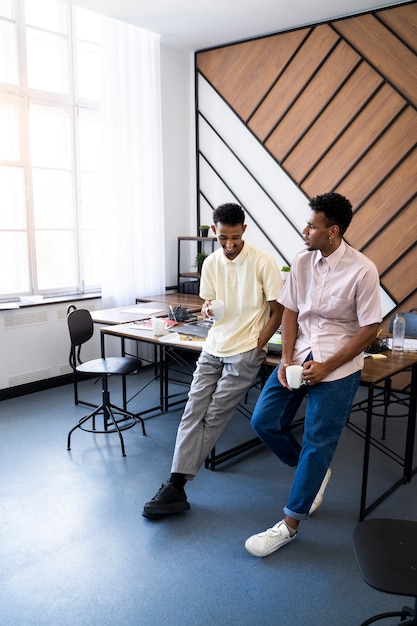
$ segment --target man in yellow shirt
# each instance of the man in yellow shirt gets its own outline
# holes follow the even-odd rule
[[[221,247],[205,260],[202,268],[200,295],[205,301],[202,308],[203,314],[210,316],[212,300],[219,299],[224,302],[224,317],[213,323],[198,361],[191,385],[188,400],[178,429],[170,476],[151,501],[144,505],[143,516],[153,519],[190,509],[184,489],[186,482],[194,477],[234,414],[236,407],[256,378],[264,358],[267,342],[280,325],[283,307],[277,302],[282,283],[276,262],[271,255],[257,249],[242,239],[246,229],[244,210],[239,205],[228,202],[214,210],[212,229]]]

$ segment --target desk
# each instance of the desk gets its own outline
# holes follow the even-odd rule
[[[105,355],[105,335],[120,337],[121,343],[121,349],[123,356],[125,353],[125,339],[134,340],[149,344],[154,345],[156,351],[155,360],[159,365],[159,373],[155,373],[155,378],[159,377],[160,391],[159,405],[147,411],[157,410],[166,411],[171,405],[169,403],[169,385],[168,368],[169,352],[178,348],[194,352],[197,357],[201,349],[203,343],[191,341],[186,341],[174,343],[161,341],[159,337],[155,337],[152,330],[144,329],[131,323],[107,326],[101,328],[101,351],[103,358]],[[166,333],[165,338],[169,340],[175,336],[171,333]],[[181,324],[177,326],[180,328]]]
[[[412,477],[417,470],[413,468],[414,445],[417,401],[417,353],[406,352],[401,355],[387,353],[387,358],[375,360],[371,357],[366,358],[360,384],[368,388],[366,411],[366,426],[364,431],[349,422],[347,426],[365,439],[364,450],[359,518],[360,522],[396,489],[401,485],[411,481]],[[410,367],[412,371],[406,438],[404,446],[404,456],[399,459],[403,471],[401,477],[393,485],[371,504],[366,505],[371,445],[381,450],[381,444],[372,438],[372,430],[374,399],[375,388],[394,375]],[[161,352],[160,385],[160,400],[161,410],[168,410],[168,378],[166,350],[178,348],[199,353],[202,345],[200,342],[186,342],[166,343],[153,336],[152,332],[133,328],[126,324],[122,325],[105,327],[101,329],[102,337],[102,347],[104,351],[104,338],[106,334],[120,337],[122,341],[122,351],[124,339],[134,339],[158,345]],[[254,438],[237,447],[217,455],[211,457],[214,463],[211,468],[220,463],[260,443],[258,438]],[[275,367],[281,358],[277,355],[268,354],[263,365],[271,368]]]
[[[168,306],[182,306],[189,309],[192,312],[196,312],[200,311],[204,300],[197,295],[193,294],[173,293],[171,294],[162,294],[145,297],[137,297],[135,302],[150,302],[155,301],[164,303]]]
[[[168,309],[165,303],[160,301],[151,300],[140,304],[123,306],[95,311],[91,311],[91,315],[95,323],[106,324],[121,324],[148,319],[152,316],[159,317],[168,315]]]
[[[387,359],[374,359],[367,356],[361,378],[361,385],[368,387],[368,394],[366,412],[366,425],[364,431],[349,421],[347,426],[359,435],[365,440],[359,521],[361,521],[396,489],[401,485],[411,481],[412,476],[415,472],[413,468],[414,447],[417,399],[417,353],[405,352],[401,355],[386,352]],[[385,453],[388,449],[385,445],[372,437],[372,430],[374,395],[376,386],[383,384],[386,380],[410,367],[411,367],[411,384],[410,388],[406,438],[404,446],[404,456],[397,459],[403,470],[402,476],[396,482],[371,504],[366,505],[370,455],[371,445]]]

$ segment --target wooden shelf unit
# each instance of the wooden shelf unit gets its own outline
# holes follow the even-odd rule
[[[177,271],[177,284],[178,292],[183,293],[196,293],[198,296],[200,273],[196,271],[182,271],[181,259],[182,253],[182,246],[185,241],[195,246],[195,253],[190,255],[193,259],[197,253],[204,250],[205,252],[212,253],[218,240],[214,237],[190,236],[178,236]],[[192,291],[187,291],[188,288]]]

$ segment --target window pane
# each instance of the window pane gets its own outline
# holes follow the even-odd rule
[[[100,100],[102,91],[102,70],[101,49],[94,45],[86,43],[77,43],[77,83],[78,97],[81,98]]]
[[[73,231],[36,231],[36,255],[38,286],[39,290],[45,290],[74,287],[77,283],[75,272],[76,263],[74,251],[75,241],[75,236]]]
[[[27,28],[27,53],[28,75],[28,84],[30,88],[64,94],[69,93],[68,80],[68,48],[67,39],[36,30],[31,28]]]
[[[0,20],[0,83],[3,83],[17,85],[19,81],[16,38],[16,29],[15,24]]]
[[[0,195],[1,199],[0,206],[0,230],[22,230],[26,228],[25,193],[24,175],[22,168],[0,167]]]
[[[71,160],[70,137],[70,123],[69,114],[66,110],[32,105],[30,109],[30,121],[31,153],[33,166],[69,169]]]
[[[0,135],[1,139],[0,144],[0,160],[11,161],[20,161],[19,138],[18,111],[16,106],[5,104],[0,104]]]
[[[70,228],[74,228],[72,181],[72,177],[71,173],[65,171],[45,170],[34,170],[33,171],[33,194],[35,229]]]
[[[97,228],[101,221],[102,198],[101,195],[101,177],[99,174],[89,173],[83,173],[81,176],[81,202],[80,202],[82,217],[82,222],[83,228]]]
[[[100,113],[98,109],[101,96],[102,16],[61,0],[0,0],[0,86],[0,155],[0,299],[6,299],[33,292],[77,292],[85,288],[99,288],[102,268],[101,229],[102,188],[100,177],[102,161]]]
[[[65,3],[59,0],[26,0],[25,5],[25,19],[27,24],[55,32],[63,33],[67,33],[68,29],[67,24],[67,7]]]
[[[100,118],[99,114],[96,112],[80,109],[79,116],[79,130],[80,152],[80,167],[82,171],[89,171],[98,172],[101,166],[102,154],[101,136],[102,137]]]
[[[100,233],[98,229],[91,231],[84,231],[83,236],[83,256],[84,278],[84,283],[85,287],[91,287],[100,285],[102,280],[102,242]]]
[[[12,19],[13,17],[13,0],[0,0],[0,16],[1,16]]]
[[[30,291],[30,285],[28,269],[29,265],[28,260],[27,237],[26,233],[22,232],[0,232],[0,265],[2,269],[0,273],[0,294],[12,294]]]
[[[103,27],[102,17],[98,14],[80,7],[75,7],[76,25],[76,35],[78,40],[82,40],[92,42],[100,45],[102,41]]]

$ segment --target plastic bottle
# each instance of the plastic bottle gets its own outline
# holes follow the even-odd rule
[[[400,313],[397,313],[394,320],[393,327],[392,350],[393,353],[402,353],[404,350],[405,324],[404,314]]]

